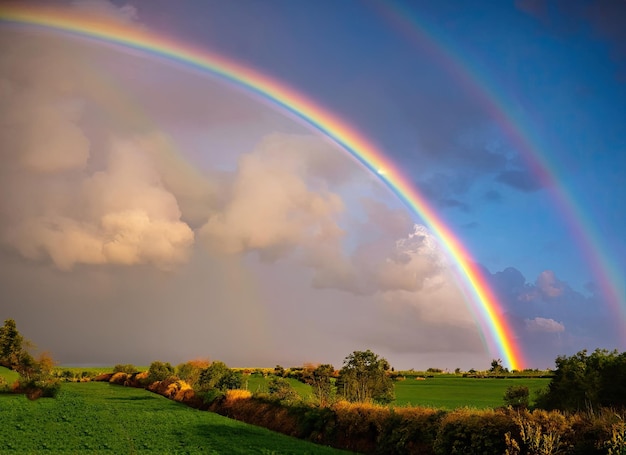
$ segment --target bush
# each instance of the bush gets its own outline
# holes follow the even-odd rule
[[[514,409],[527,409],[529,402],[529,391],[528,387],[524,386],[511,386],[506,389],[504,396],[504,402],[506,406],[510,406]]]
[[[510,417],[499,411],[478,411],[466,409],[461,409],[447,414],[442,420],[434,446],[434,450],[436,454],[446,455],[471,453],[487,455],[501,455],[505,453],[506,447],[504,436],[507,432],[512,433],[516,431],[516,426]]]
[[[198,381],[200,375],[203,370],[210,366],[210,360],[194,360],[179,364],[176,368],[176,374],[180,379],[184,380],[192,386],[195,386]]]
[[[156,362],[152,362],[149,368],[147,376],[146,381],[149,384],[159,381],[162,381],[174,375],[174,369],[170,363],[168,362],[154,361]]]
[[[116,364],[113,369],[113,373],[116,373],[121,372],[130,375],[134,373],[138,372],[138,370],[134,365],[130,364]]]
[[[51,378],[42,378],[28,379],[20,378],[17,383],[17,388],[13,391],[26,394],[27,398],[34,400],[42,397],[49,398],[55,398],[60,389],[60,383],[58,380]]]

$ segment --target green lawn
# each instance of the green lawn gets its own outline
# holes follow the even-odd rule
[[[78,453],[101,454],[158,453],[177,454],[330,454],[343,452],[285,436],[262,428],[249,425],[208,412],[196,410],[141,389],[129,388],[101,383],[65,383],[56,399],[41,399],[31,402],[21,395],[0,394],[0,420],[2,427],[0,434],[0,453],[57,454],[73,454]]]
[[[447,409],[455,409],[461,407],[471,407],[480,409],[504,406],[503,397],[507,387],[521,385],[528,386],[532,403],[536,391],[548,386],[550,378],[510,379],[490,379],[466,378],[451,376],[437,376],[423,380],[416,380],[408,377],[405,381],[394,382],[396,397],[395,405],[403,406],[412,405],[429,406]]]

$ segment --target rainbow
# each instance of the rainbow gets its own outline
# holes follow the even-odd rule
[[[626,344],[626,290],[617,268],[610,260],[597,229],[559,179],[554,167],[546,158],[538,139],[533,137],[532,130],[506,101],[507,97],[487,75],[479,70],[439,34],[407,6],[399,3],[377,4],[376,9],[379,14],[389,20],[395,30],[428,54],[470,94],[475,98],[513,143],[528,166],[550,194],[555,204],[559,209],[567,227],[580,248],[602,295],[613,309],[618,317],[614,320],[622,337],[622,342]]]
[[[524,358],[511,328],[503,313],[499,303],[486,278],[460,241],[442,220],[424,197],[374,143],[332,113],[317,105],[311,100],[284,84],[220,55],[165,38],[146,31],[111,22],[98,17],[72,11],[18,4],[0,7],[0,21],[9,24],[33,26],[47,30],[58,31],[100,42],[118,45],[150,54],[216,75],[278,105],[330,138],[370,171],[379,177],[393,193],[421,218],[437,236],[457,266],[464,283],[464,292],[469,295],[479,326],[490,353],[498,355],[510,369],[521,369],[524,364]]]

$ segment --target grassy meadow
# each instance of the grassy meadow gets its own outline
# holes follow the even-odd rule
[[[148,453],[192,454],[332,454],[345,452],[313,444],[220,416],[213,413],[196,410],[144,390],[101,383],[64,383],[57,398],[29,401],[22,395],[0,394],[0,420],[2,427],[0,434],[0,453],[56,453],[125,454],[141,452]]]
[[[463,407],[469,407],[479,409],[494,408],[504,405],[503,397],[507,388],[511,386],[527,386],[530,392],[531,406],[536,392],[548,386],[550,378],[503,379],[483,378],[466,378],[449,375],[438,375],[421,381],[411,378],[394,383],[396,396],[395,405],[402,406],[426,406],[451,410]]]
[[[452,410],[463,407],[469,407],[479,409],[496,408],[504,405],[503,397],[507,388],[511,386],[528,386],[532,404],[536,391],[541,390],[549,384],[550,378],[497,379],[487,378],[465,378],[453,375],[435,375],[434,377],[419,381],[409,376],[406,380],[394,382],[396,399],[391,405],[398,406],[424,406]],[[264,377],[259,374],[246,375],[247,389],[253,393],[268,391],[267,384],[271,376]],[[312,395],[312,390],[310,386],[294,379],[287,379],[303,399],[309,399]]]
[[[244,381],[247,382],[247,390],[253,393],[259,392],[264,393],[268,393],[268,383],[271,377],[269,376],[264,377],[259,374],[253,374],[245,377]],[[312,389],[310,385],[301,382],[295,379],[289,378],[286,379],[301,397],[306,400],[312,396]]]

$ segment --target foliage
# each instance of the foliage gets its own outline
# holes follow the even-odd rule
[[[274,369],[274,370],[273,374],[277,376],[284,377],[286,374],[285,368],[280,365],[276,365]]]
[[[607,450],[607,455],[626,455],[626,424],[622,419],[620,422],[613,425],[611,429],[611,436],[609,440],[605,442],[604,446]]]
[[[17,329],[15,321],[12,319],[6,319],[2,327],[0,327],[0,365],[8,367],[13,369],[20,363],[21,357],[24,351],[24,347],[25,341],[23,337]]]
[[[176,376],[181,379],[185,381],[193,386],[198,382],[201,372],[205,369],[211,364],[209,360],[202,359],[198,359],[179,364],[176,368]]]
[[[503,367],[502,364],[502,360],[500,359],[494,359],[493,361],[492,359],[490,370],[489,368],[489,373],[495,375],[507,373],[509,372],[508,369]]]
[[[528,387],[521,385],[508,387],[504,395],[504,402],[506,406],[510,406],[515,409],[524,409],[528,407],[529,403],[529,391]]]
[[[547,409],[556,409],[572,411],[587,409],[597,409],[601,407],[610,407],[626,409],[626,352],[620,354],[616,351],[597,350],[588,355],[586,349],[570,357],[562,356],[557,357],[555,372],[546,392],[538,400],[538,406]]]
[[[349,401],[358,402],[368,402],[375,401],[381,403],[388,403],[394,400],[394,395],[393,382],[387,375],[390,366],[386,359],[380,357],[368,349],[367,351],[355,351],[345,358],[343,367],[340,371],[337,381],[338,392],[341,396]]]
[[[194,388],[198,392],[204,397],[205,402],[209,403],[222,396],[226,390],[235,389],[240,389],[244,383],[242,372],[230,369],[224,362],[216,361],[200,372],[199,376]]]
[[[130,364],[116,364],[113,369],[113,373],[117,373],[120,372],[125,373],[130,375],[131,374],[138,372],[138,370],[134,365]]]
[[[505,455],[518,455],[523,453],[531,455],[551,455],[560,453],[563,446],[561,439],[561,434],[553,428],[544,428],[540,419],[529,418],[530,414],[519,414],[512,417],[518,427],[520,444],[512,437],[510,432],[505,433],[505,440],[506,448]]]
[[[334,367],[329,364],[323,364],[314,369],[311,374],[307,383],[311,385],[313,393],[320,406],[327,406],[333,402],[335,393],[332,381],[331,380],[334,374]]]
[[[504,435],[508,432],[513,431],[515,427],[514,423],[504,413],[491,410],[478,411],[466,409],[460,409],[449,413],[442,419],[434,445],[434,450],[436,454],[446,455],[471,453],[500,455],[504,453],[506,449]]]
[[[287,379],[281,377],[273,376],[268,382],[268,386],[269,396],[273,399],[283,402],[288,403],[292,403],[296,402],[300,400],[300,396]]]
[[[158,381],[162,381],[174,375],[174,369],[169,362],[153,361],[148,370],[147,378],[146,379],[146,383],[150,384]]]

